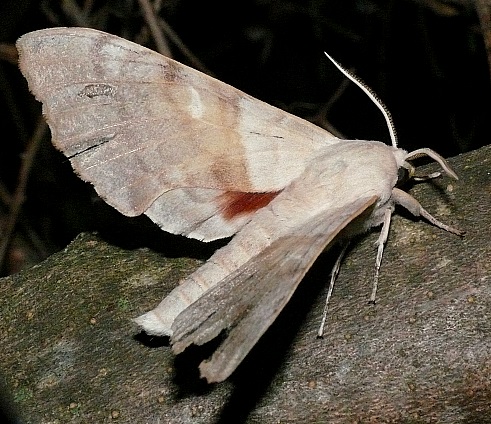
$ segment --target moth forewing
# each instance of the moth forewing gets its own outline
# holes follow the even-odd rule
[[[36,98],[43,103],[43,111],[53,136],[53,142],[70,160],[74,169],[81,178],[93,184],[98,194],[108,203],[128,217],[146,213],[166,231],[208,241],[233,235],[248,219],[223,219],[222,211],[227,209],[227,193],[246,193],[252,202],[254,193],[279,192],[301,173],[316,151],[341,140],[317,126],[258,100],[224,83],[139,45],[113,35],[87,28],[50,28],[22,35],[17,42],[20,68]],[[240,216],[253,215],[254,207],[246,213],[245,207]]]

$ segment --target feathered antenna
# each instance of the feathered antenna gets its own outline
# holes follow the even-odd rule
[[[391,140],[393,147],[397,147],[397,137],[395,127],[390,113],[388,109],[385,105],[371,88],[366,85],[361,79],[345,68],[336,61],[328,54],[324,52],[328,58],[346,77],[354,83],[362,90],[363,90],[372,101],[379,109],[382,113],[386,121],[388,128]]]

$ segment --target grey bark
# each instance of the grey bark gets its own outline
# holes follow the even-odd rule
[[[491,423],[490,252],[491,146],[453,158],[450,162],[461,178],[457,183],[446,178],[415,186],[410,192],[435,216],[468,232],[463,239],[406,216],[394,219],[382,266],[377,305],[368,305],[374,265],[376,232],[359,240],[344,261],[336,286],[324,339],[316,339],[333,254],[322,255],[282,315],[228,381],[210,387],[198,378],[197,364],[212,351],[210,347],[192,349],[175,358],[165,340],[141,337],[130,319],[155,306],[177,281],[200,265],[197,259],[168,259],[149,249],[127,250],[111,244],[95,234],[81,234],[63,251],[27,271],[0,281],[1,338],[0,358],[5,379],[22,419],[27,423],[104,422],[137,423],[305,423],[388,422]]]

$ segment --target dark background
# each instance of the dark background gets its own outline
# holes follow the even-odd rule
[[[385,122],[380,112],[358,88],[347,81],[323,55],[324,50],[352,70],[376,92],[392,113],[399,137],[399,146],[409,150],[421,147],[429,147],[448,157],[489,144],[490,76],[482,28],[474,2],[453,1],[311,0],[274,1],[270,0],[203,1],[199,0],[165,0],[159,13],[182,41],[176,44],[168,39],[172,57],[190,65],[189,55],[183,53],[182,44],[216,77],[254,96],[328,128],[334,128],[345,138],[372,139],[390,142]],[[153,227],[145,220],[124,219],[98,199],[88,184],[81,182],[73,173],[67,160],[50,145],[48,129],[33,148],[33,135],[40,124],[40,106],[28,92],[27,85],[16,66],[15,40],[25,32],[55,26],[89,26],[141,42],[151,48],[155,47],[139,2],[127,0],[101,1],[3,1],[0,5],[0,113],[2,136],[0,147],[0,226],[4,246],[2,271],[5,275],[31,265],[62,248],[80,232],[86,230],[111,231],[128,239]],[[12,213],[13,205],[22,206],[20,214]]]

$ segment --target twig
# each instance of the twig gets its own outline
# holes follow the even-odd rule
[[[139,0],[142,11],[156,44],[158,52],[168,57],[173,57],[170,48],[164,35],[169,38],[172,42],[188,60],[193,67],[211,76],[213,76],[212,72],[204,66],[204,65],[191,51],[183,42],[178,35],[166,21],[161,17],[156,15],[155,9],[148,0]]]
[[[155,15],[155,11],[149,0],[138,0],[143,13],[143,15],[155,41],[158,52],[168,57],[172,57],[172,55],[168,43],[163,35],[157,19]]]
[[[481,29],[484,40],[486,50],[487,54],[490,71],[490,77],[491,75],[491,0],[476,0],[476,9],[479,17]]]
[[[10,243],[23,202],[25,198],[25,193],[29,176],[38,148],[47,128],[46,124],[43,118],[40,118],[33,135],[28,144],[22,158],[22,162],[18,178],[18,182],[16,188],[10,207],[9,215],[1,235],[0,248],[0,269],[2,269],[5,259],[8,247]]]
[[[0,60],[2,61],[6,61],[12,64],[17,65],[18,61],[18,56],[17,51],[14,45],[10,43],[0,43]]]
[[[74,0],[63,0],[61,3],[62,10],[69,19],[71,19],[76,26],[85,27],[90,26],[87,16],[84,12]]]
[[[166,21],[161,17],[159,17],[159,24],[162,29],[167,36],[176,46],[188,60],[191,65],[195,68],[213,77],[213,74],[191,51],[183,42],[178,35]]]
[[[27,219],[23,217],[22,211],[21,211],[18,218],[18,226],[20,223],[20,228],[25,236],[29,241],[39,257],[42,258],[46,258],[48,255],[48,250],[44,243],[30,223]],[[0,183],[0,203],[2,209],[10,209],[12,202],[12,197],[9,191],[1,181]]]
[[[335,136],[343,139],[347,137],[331,124],[327,118],[327,115],[334,105],[344,93],[350,82],[349,80],[345,79],[341,83],[336,91],[322,107],[313,116],[306,118],[306,119],[315,124],[328,131]],[[291,105],[289,108],[290,109],[294,108]]]

